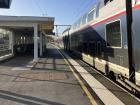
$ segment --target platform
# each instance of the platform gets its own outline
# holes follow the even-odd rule
[[[33,63],[33,57],[29,56],[18,56],[2,63],[0,63],[0,105],[14,105],[70,105],[133,105],[140,105],[140,100],[136,98],[123,89],[119,86],[111,81],[91,67],[74,56],[73,53],[68,53],[54,45],[48,44],[46,52],[42,58],[41,57],[37,63]]]
[[[140,103],[140,99],[136,98],[135,96],[131,94],[120,86],[106,77],[104,75],[94,68],[90,66],[76,57],[72,52],[66,52],[57,47],[61,52],[67,60],[71,65],[75,71],[76,72],[78,73],[81,78],[85,83],[86,86],[89,87],[90,92],[93,96],[93,97],[96,101],[96,102],[100,101],[101,102],[97,104],[99,104],[104,103],[102,104],[109,105],[139,105]],[[97,100],[97,96],[99,99],[101,100]]]
[[[58,50],[51,46],[49,46],[45,57],[41,58],[38,63],[32,63],[32,61],[33,57],[27,56],[21,56],[9,60],[2,63],[0,63],[0,105],[91,105],[91,103],[82,89],[79,83],[76,79],[73,74],[70,70],[69,66],[58,51]]]

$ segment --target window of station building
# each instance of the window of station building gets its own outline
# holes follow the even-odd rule
[[[9,38],[10,32],[4,29],[0,29],[0,51],[6,50],[9,49]]]
[[[117,20],[117,21],[107,24],[106,25],[106,39],[107,43],[106,41],[108,47],[121,47],[121,29],[120,20]]]
[[[94,16],[95,10],[91,10],[93,11],[90,11],[87,17],[87,21],[89,22],[93,20],[94,18]]]

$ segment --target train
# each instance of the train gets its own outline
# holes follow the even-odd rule
[[[140,0],[132,0],[132,19],[133,17],[132,26],[132,30],[133,38],[132,36],[133,52],[133,59],[135,70],[133,74],[135,75],[130,74],[129,64],[128,43],[127,19],[126,10],[126,0],[100,0],[99,2],[94,5],[91,9],[82,16],[69,28],[64,31],[62,35],[58,40],[58,43],[60,47],[66,49],[64,50],[70,51],[77,56],[90,65],[94,67],[101,72],[110,77],[117,80],[117,79],[122,81],[130,86],[133,91],[133,89],[139,91],[140,91],[140,35],[139,37],[140,31]],[[134,79],[136,81],[130,81],[130,77]]]

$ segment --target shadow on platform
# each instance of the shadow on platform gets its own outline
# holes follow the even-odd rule
[[[30,105],[40,105],[44,104],[53,105],[65,105],[60,103],[59,103],[46,100],[35,97],[24,95],[19,94],[7,91],[1,90],[0,91],[0,98],[11,101],[23,104]]]

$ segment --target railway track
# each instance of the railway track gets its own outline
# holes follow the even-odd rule
[[[106,76],[101,72],[95,68],[83,61],[71,53],[63,51],[64,50],[59,50],[63,53],[61,54],[66,53],[73,59],[82,67],[86,70],[94,77],[100,81],[98,82],[100,82],[110,91],[119,99],[127,105],[132,105],[130,104],[138,105],[140,104],[140,100],[139,95],[134,95],[134,93],[129,91],[129,89],[123,88],[125,87],[118,82],[119,81],[115,81],[111,80],[108,76]],[[87,86],[89,90],[93,90],[91,88],[89,85],[85,85]],[[77,72],[81,78],[82,78],[78,72]],[[85,82],[85,81],[83,78],[82,80]],[[96,92],[95,94],[97,95]],[[94,91],[90,91],[92,92]],[[95,96],[94,94],[93,96]]]

